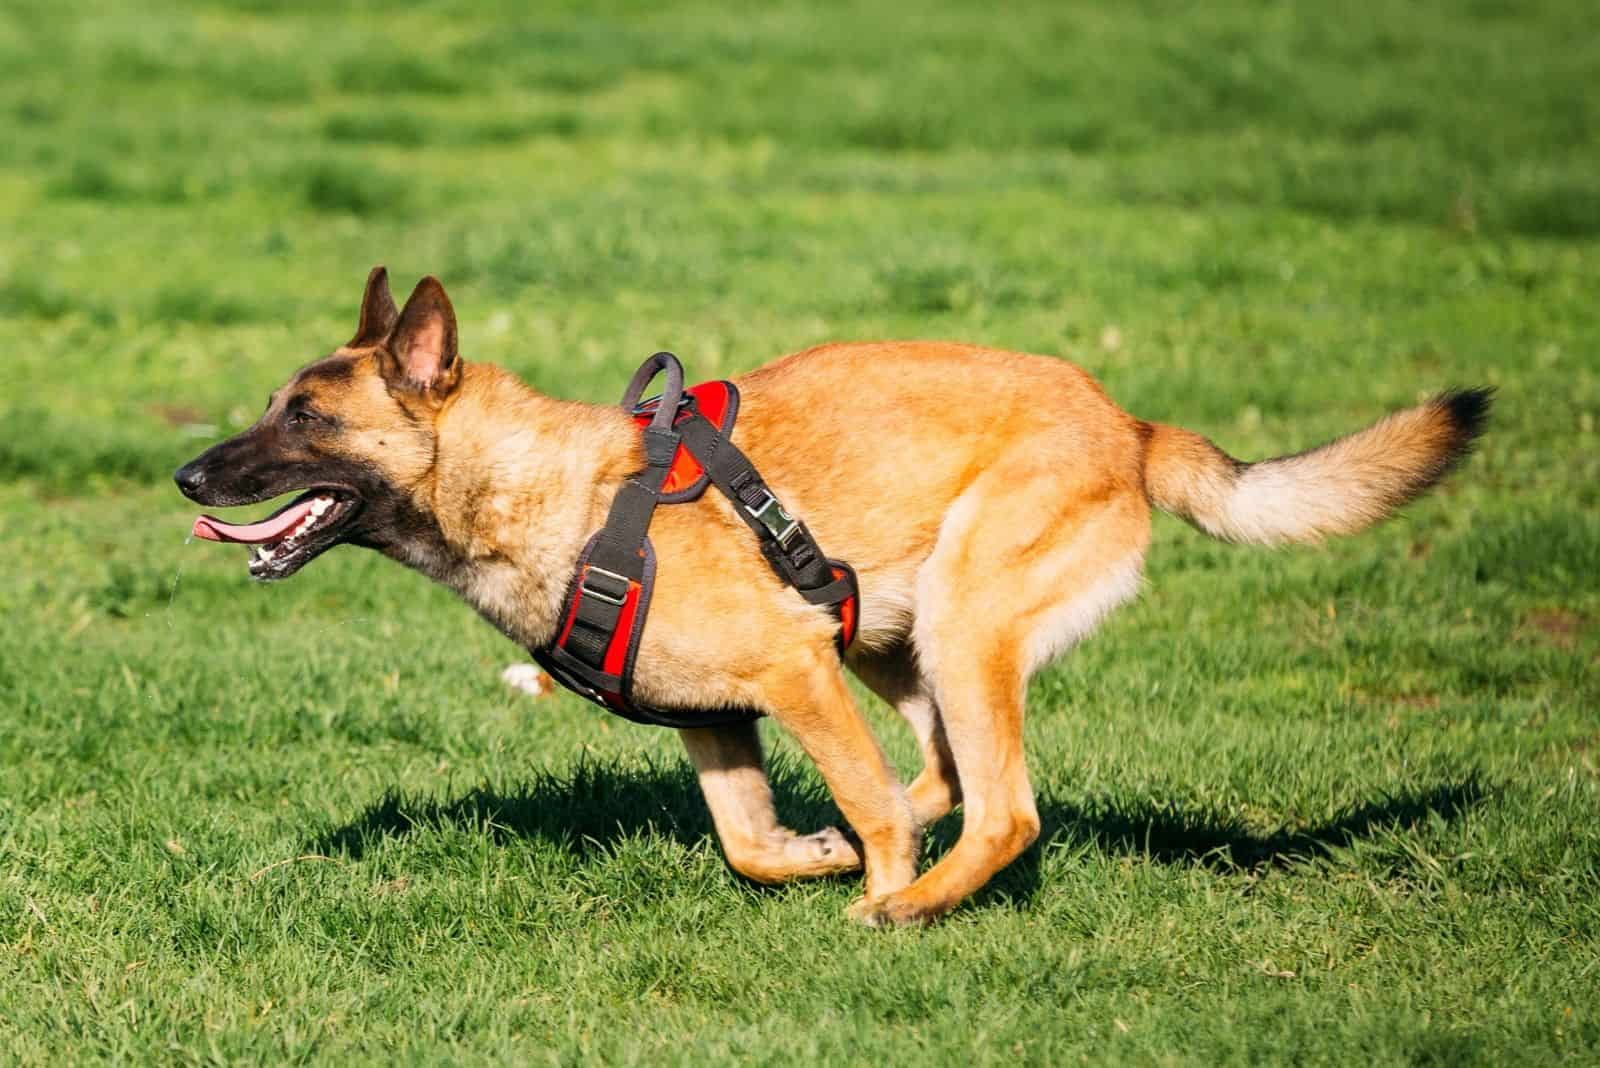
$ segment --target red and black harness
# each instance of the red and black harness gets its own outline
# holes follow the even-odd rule
[[[727,496],[736,512],[757,536],[761,552],[776,574],[810,603],[830,606],[839,623],[835,646],[841,656],[854,638],[858,614],[857,578],[849,565],[826,558],[804,523],[790,514],[763,481],[749,458],[730,441],[740,397],[731,381],[713,381],[685,390],[683,367],[672,353],[658,352],[638,368],[623,397],[621,406],[641,425],[647,467],[621,484],[604,525],[585,546],[568,592],[561,626],[552,642],[530,653],[556,681],[612,712],[640,723],[680,728],[724,725],[752,720],[762,714],[755,709],[658,709],[640,705],[631,698],[634,664],[650,602],[657,561],[647,532],[657,505],[696,501],[711,483]],[[663,371],[667,382],[662,395],[640,403],[645,388]]]

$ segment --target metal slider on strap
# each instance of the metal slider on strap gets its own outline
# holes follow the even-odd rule
[[[586,567],[581,586],[583,594],[615,606],[623,606],[631,583],[626,577],[591,564]]]
[[[787,551],[791,548],[790,541],[799,533],[800,523],[786,511],[776,497],[763,486],[760,491],[764,498],[756,505],[744,505],[748,513],[760,522],[773,536],[781,548]]]

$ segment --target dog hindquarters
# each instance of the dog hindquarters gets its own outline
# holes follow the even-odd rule
[[[761,883],[779,883],[793,879],[830,875],[860,869],[863,860],[855,845],[835,827],[802,836],[780,824],[775,809],[755,723],[709,728],[684,729],[678,732],[692,761],[727,861],[741,875]]]
[[[867,923],[905,923],[937,918],[982,885],[1035,841],[1040,824],[1023,751],[1023,705],[1028,675],[1057,651],[1086,634],[1105,613],[1134,592],[1149,531],[1148,507],[1135,485],[1109,482],[1076,485],[1037,461],[1040,450],[1030,448],[1013,463],[996,463],[952,507],[919,577],[914,638],[921,670],[931,682],[958,774],[964,810],[962,835],[953,849],[910,887],[864,905],[856,915]]]

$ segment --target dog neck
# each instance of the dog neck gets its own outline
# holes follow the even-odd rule
[[[501,632],[524,647],[544,646],[556,632],[565,592],[586,540],[600,527],[619,483],[644,465],[637,427],[618,409],[547,398],[496,366],[474,363],[465,367],[463,382],[436,417],[436,456],[431,478],[418,489],[418,505],[435,517],[439,537],[411,540],[395,556],[456,591]]]

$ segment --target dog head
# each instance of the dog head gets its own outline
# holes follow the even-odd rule
[[[383,266],[369,274],[355,337],[332,353],[301,368],[271,396],[265,413],[247,430],[206,450],[174,474],[179,488],[190,500],[213,507],[247,505],[300,491],[292,502],[258,522],[235,525],[204,515],[193,524],[196,537],[251,544],[250,575],[262,582],[286,578],[338,543],[354,543],[398,554],[416,538],[437,538],[437,526],[426,506],[436,451],[435,420],[460,387],[462,377],[454,312],[441,284],[431,276],[419,282],[402,311],[395,306]]]

